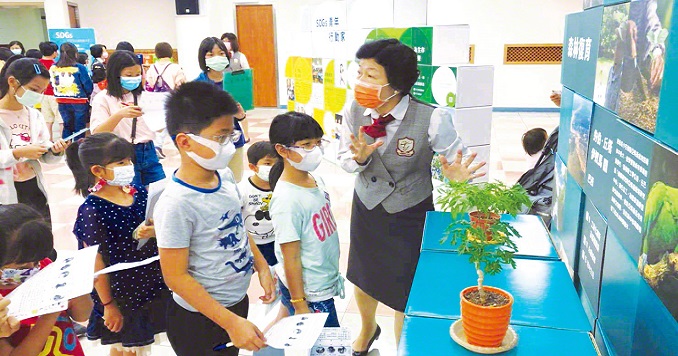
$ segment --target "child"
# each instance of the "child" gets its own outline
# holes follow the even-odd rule
[[[0,295],[6,296],[19,285],[52,262],[47,256],[52,252],[53,238],[50,226],[45,222],[37,211],[23,204],[0,205],[0,239],[4,244],[0,258],[2,262],[0,284]],[[92,302],[88,294],[69,301],[69,306],[67,311],[53,313],[22,321],[19,330],[9,337],[0,339],[0,355],[4,356],[12,354],[53,356],[58,355],[68,355],[83,356],[84,353],[75,333],[71,319],[84,322],[92,309]]]
[[[525,151],[528,156],[527,161],[528,169],[532,169],[535,165],[541,156],[541,152],[548,138],[548,133],[542,128],[534,128],[524,133],[522,137],[522,145]]]
[[[148,127],[143,119],[143,113],[142,108],[138,106],[138,98],[142,92],[142,69],[133,53],[128,51],[121,50],[115,52],[110,56],[107,69],[107,89],[103,90],[93,99],[91,121],[91,128],[93,133],[112,132],[134,144],[134,165],[135,171],[134,184],[148,187],[152,183],[164,179],[165,174],[156,152],[154,144],[155,132]]]
[[[13,56],[0,73],[0,204],[24,203],[39,211],[48,222],[50,221],[50,212],[40,163],[59,163],[67,144],[61,140],[52,145],[47,127],[41,113],[31,107],[42,100],[42,94],[48,86],[50,77],[46,68],[36,59]]]
[[[167,284],[173,292],[174,302],[170,302],[167,314],[168,324],[167,337],[178,356],[207,355],[238,355],[240,348],[257,351],[264,346],[265,340],[260,330],[246,319],[249,305],[247,294],[253,267],[258,271],[260,282],[266,293],[261,299],[267,304],[274,300],[275,287],[267,263],[252,240],[246,236],[241,211],[241,200],[231,171],[225,169],[236,151],[233,144],[234,116],[239,110],[232,96],[210,83],[191,82],[184,84],[171,94],[166,104],[167,129],[180,153],[181,165],[168,183],[154,210],[154,214],[163,275]],[[226,344],[232,341],[235,347],[226,348]]]
[[[93,85],[86,67],[77,62],[77,49],[74,44],[67,42],[61,44],[59,61],[50,68],[51,78],[51,82],[56,100],[59,105],[59,111],[64,123],[64,128],[62,133],[62,137],[66,137],[85,128],[89,118],[89,99],[93,90]],[[84,137],[84,133],[76,137],[76,139]]]
[[[58,104],[55,97],[53,88],[50,83],[45,91],[43,99],[41,103],[41,111],[47,124],[47,127],[50,134],[50,141],[53,141],[53,124],[56,122],[60,127],[59,132],[63,131],[63,122],[58,109]],[[39,46],[42,56],[40,61],[45,67],[49,71],[54,64],[54,60],[58,53],[58,46],[53,42],[41,42]]]
[[[270,212],[276,236],[275,241],[275,250],[278,261],[282,261],[275,269],[280,278],[279,285],[282,295],[281,301],[291,314],[318,312],[326,312],[330,314],[324,327],[340,327],[333,297],[339,295],[343,298],[343,278],[339,272],[339,242],[336,222],[331,211],[329,197],[322,179],[310,173],[318,167],[323,158],[322,141],[323,131],[319,124],[309,115],[295,112],[289,112],[275,117],[270,127],[269,134],[271,144],[275,147],[279,160],[272,169],[270,181],[274,191],[270,206]]]
[[[269,205],[272,195],[272,191],[269,182],[269,175],[272,167],[277,161],[277,155],[272,145],[266,141],[254,143],[247,151],[247,156],[249,163],[249,167],[255,174],[246,181],[242,182],[238,185],[242,197],[243,217],[246,230],[249,236],[252,236],[258,248],[270,266],[275,266],[277,263],[274,250],[274,245],[275,237],[269,211]]]
[[[144,225],[147,197],[147,192],[144,187],[131,185],[134,174],[132,159],[135,147],[125,140],[111,133],[102,133],[92,135],[73,144],[67,151],[67,162],[75,177],[75,190],[87,199],[80,207],[73,231],[81,246],[100,245],[94,270],[121,263],[142,261],[158,255],[156,240],[150,240],[140,249],[132,233],[139,226],[138,238],[148,238],[154,236],[153,227]],[[160,266],[157,261],[144,266],[100,276],[95,283],[95,289],[92,293],[94,305],[89,321],[87,335],[90,340],[101,339],[102,345],[112,345],[110,355],[146,355],[154,341],[154,335],[165,331],[164,315],[169,295],[161,275]]]

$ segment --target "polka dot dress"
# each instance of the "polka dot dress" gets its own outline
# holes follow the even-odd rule
[[[129,206],[121,206],[96,196],[90,194],[79,209],[73,232],[80,242],[84,242],[87,246],[100,245],[99,250],[107,266],[119,263],[140,261],[159,255],[156,240],[151,238],[142,249],[137,250],[138,241],[132,238],[133,231],[144,221],[147,201],[147,192],[143,187],[135,186],[137,190],[133,204]],[[119,307],[126,310],[137,310],[160,295],[161,291],[167,289],[163,281],[159,263],[156,261],[148,265],[109,274],[109,278],[113,295]],[[102,305],[94,289],[92,294],[95,304]]]

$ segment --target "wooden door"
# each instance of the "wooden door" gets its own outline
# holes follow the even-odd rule
[[[71,3],[70,2],[66,5],[68,5],[68,9],[70,26],[72,28],[80,28],[79,10],[77,4]]]
[[[245,55],[254,74],[254,105],[260,107],[278,107],[278,102],[277,98],[278,90],[277,65],[275,47],[275,36],[272,5],[236,5],[237,34],[240,50]]]

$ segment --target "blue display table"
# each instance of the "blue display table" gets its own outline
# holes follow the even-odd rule
[[[553,245],[549,235],[540,217],[533,215],[525,215],[521,214],[514,217],[504,214],[500,220],[508,222],[520,233],[522,237],[515,239],[518,250],[516,257],[526,259],[538,259],[559,260],[559,257]],[[448,227],[452,221],[450,213],[435,211],[431,211],[427,213],[422,245],[422,251],[436,251],[457,252],[457,247],[452,245],[449,240],[440,245],[440,240],[446,233]]]
[[[516,259],[517,269],[505,268],[499,275],[485,277],[485,284],[503,289],[511,293],[515,297],[511,321],[515,325],[535,326],[589,332],[591,328],[563,261]],[[407,306],[405,312],[407,316],[414,316],[453,319],[460,319],[460,307],[459,294],[465,287],[477,285],[477,276],[474,268],[468,261],[468,256],[436,251],[422,251]]]
[[[513,325],[514,329],[518,335],[518,344],[514,349],[500,355],[521,355],[530,356],[537,355],[566,356],[575,355],[579,356],[598,355],[589,334],[585,332]],[[405,321],[398,352],[398,356],[431,355],[478,355],[467,350],[452,340],[448,332],[454,320],[416,317],[407,316]]]

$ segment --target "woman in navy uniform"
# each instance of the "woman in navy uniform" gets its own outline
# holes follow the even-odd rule
[[[376,323],[375,314],[378,303],[382,303],[396,310],[395,333],[398,342],[404,319],[404,312],[418,260],[426,211],[434,210],[432,198],[431,162],[435,153],[440,154],[444,173],[450,180],[469,180],[483,175],[474,173],[485,163],[473,164],[475,153],[462,163],[463,145],[454,127],[451,112],[419,101],[410,95],[410,90],[418,78],[417,57],[414,51],[394,38],[365,43],[356,54],[360,66],[355,87],[355,100],[349,109],[345,110],[338,158],[343,169],[350,173],[357,173],[351,216],[350,246],[347,277],[355,286],[355,296],[362,318],[362,330],[353,345],[354,355],[366,355],[373,341],[380,336],[381,330]]]

